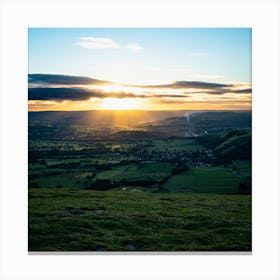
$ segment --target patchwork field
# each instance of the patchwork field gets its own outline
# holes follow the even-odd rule
[[[29,128],[28,179],[29,198],[28,203],[28,243],[29,251],[202,251],[251,251],[251,192],[252,188],[251,175],[251,129],[243,129],[212,127],[212,122],[208,117],[196,128],[189,126],[189,135],[196,133],[197,137],[186,137],[186,117],[180,117],[151,124],[147,123],[137,129],[110,128],[97,130],[86,126],[52,122],[33,123]],[[211,126],[206,134],[204,128],[206,120]]]

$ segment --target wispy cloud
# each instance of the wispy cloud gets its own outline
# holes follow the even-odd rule
[[[125,49],[129,50],[133,52],[138,52],[140,51],[144,48],[137,43],[130,43],[126,45],[123,46],[113,40],[114,39],[109,38],[89,37],[81,37],[77,44],[78,45],[85,48],[92,49]]]
[[[89,49],[108,49],[119,48],[120,46],[120,45],[112,40],[113,39],[107,38],[88,37],[82,37],[81,36],[80,41],[77,42],[78,45]]]
[[[252,93],[252,89],[250,88],[247,88],[243,89],[235,89],[230,91],[233,93],[242,93],[240,94],[244,93],[248,93],[248,94]]]
[[[168,84],[154,85],[143,85],[138,87],[147,88],[164,88],[183,89],[197,88],[200,89],[209,89],[222,88],[229,87],[233,86],[229,84],[213,83],[208,82],[192,81],[176,81],[176,82]]]
[[[147,89],[146,88],[153,90],[153,89],[174,90],[187,90],[186,94],[201,94],[218,95],[222,95],[227,93],[244,94],[251,94],[252,90],[250,85],[234,84],[214,83],[210,82],[194,81],[175,81],[175,82],[167,84],[149,85],[135,85],[135,87]]]

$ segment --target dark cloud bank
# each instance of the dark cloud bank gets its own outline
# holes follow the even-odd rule
[[[54,74],[29,74],[28,76],[28,80],[29,84],[41,84],[62,85],[104,85],[111,84],[111,82],[95,79],[87,77],[79,76],[62,75]]]
[[[144,94],[137,94],[126,92],[107,92],[100,90],[81,87],[83,85],[106,85],[113,84],[112,82],[89,78],[89,77],[48,74],[29,74],[28,79],[29,83],[28,96],[28,100],[48,100],[61,101],[65,100],[78,101],[83,101],[92,98],[106,98],[110,97],[121,98],[182,98],[189,97],[188,94],[202,93],[205,94],[217,94],[234,93],[238,94],[251,93],[251,88],[243,89],[239,90],[234,88],[234,85],[230,84],[211,83],[195,81],[178,81],[173,83],[162,85],[134,85],[134,87],[143,88],[149,88],[153,89],[157,88],[162,89],[197,89],[197,92],[192,92],[168,94],[165,93],[161,94],[156,93]]]
[[[164,88],[183,89],[195,88],[200,89],[209,89],[226,88],[234,86],[229,84],[212,83],[195,81],[176,81],[176,82],[168,84],[160,85],[146,85],[140,86],[138,87],[147,88]]]
[[[146,98],[146,95],[136,95],[132,93],[120,92],[107,92],[90,89],[80,88],[76,87],[70,88],[72,87],[66,88],[43,88],[28,88],[28,96],[29,100],[55,100],[59,101],[63,100],[80,101],[87,100],[91,98],[106,98],[110,97],[121,98],[133,98],[137,97]]]

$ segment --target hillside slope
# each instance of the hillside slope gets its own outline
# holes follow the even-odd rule
[[[29,251],[251,251],[251,196],[247,195],[186,194],[151,194],[142,192],[117,190],[104,192],[69,189],[34,189],[29,191]]]

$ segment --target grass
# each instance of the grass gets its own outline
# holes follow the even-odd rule
[[[228,167],[236,166],[237,170],[241,176],[245,177],[249,175],[251,175],[252,169],[252,165],[250,161],[241,161],[237,163],[235,163],[233,164]]]
[[[199,168],[194,168],[181,174],[173,176],[167,182],[164,186],[167,189],[172,192],[205,193],[218,193],[225,194],[236,193],[238,190],[238,184],[243,178],[233,173],[231,169],[222,167],[201,167]],[[244,165],[243,173],[245,176],[246,170]]]
[[[162,251],[251,251],[251,196],[241,195],[187,194],[152,194],[141,192],[115,190],[103,192],[72,189],[29,189],[29,251]]]
[[[108,179],[112,180],[119,181],[123,179],[130,180],[141,180],[145,179],[150,178],[157,180],[160,180],[171,173],[173,168],[173,165],[169,163],[162,162],[160,163],[151,163],[147,165],[139,166],[135,164],[131,164],[127,165],[119,166],[116,167],[111,170],[100,172],[96,175],[97,180],[98,179]]]
[[[247,141],[248,137],[252,136],[251,135],[251,133],[243,135],[236,135],[231,137],[224,141],[214,149],[217,150],[218,150],[222,148],[227,145],[239,144],[245,141]]]
[[[59,186],[67,187],[70,188],[74,188],[78,186],[77,184],[77,180],[81,178],[84,179],[83,176],[86,174],[74,173],[63,173],[63,175],[58,175],[43,177],[37,178],[32,181],[36,183],[42,188],[55,188]],[[89,175],[92,173],[86,173]]]

